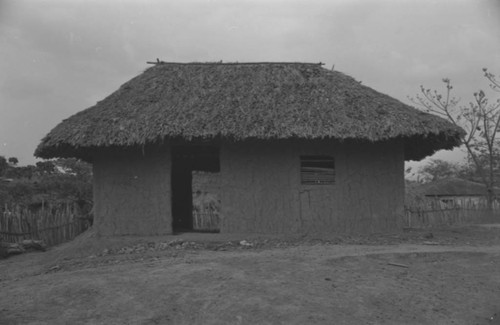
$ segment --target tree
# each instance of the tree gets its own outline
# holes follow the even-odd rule
[[[433,159],[426,165],[425,165],[419,169],[419,172],[423,174],[423,181],[435,181],[441,179],[449,178],[454,177],[461,177],[464,173],[466,167],[457,163],[450,162],[438,159]]]
[[[36,208],[45,204],[53,207],[70,202],[76,203],[85,211],[90,210],[92,205],[92,166],[76,159],[62,159],[46,160],[37,162],[35,166],[31,165],[25,166],[15,166],[9,165],[4,157],[0,156],[0,167],[5,166],[5,172],[0,175],[14,179],[10,183],[0,182],[0,209],[7,203],[12,203],[32,208]]]
[[[86,163],[74,158],[60,158],[53,161],[54,165],[65,173],[70,174],[78,178],[82,178],[88,180],[90,180],[92,176],[92,167],[90,164]]]
[[[13,168],[15,168],[18,163],[18,159],[15,157],[11,157],[7,159],[3,156],[0,156],[0,176],[8,177],[7,173],[8,174]]]
[[[475,167],[482,183],[486,186],[488,193],[488,204],[491,209],[494,197],[493,189],[496,183],[495,174],[498,167],[498,162],[497,158],[500,154],[498,146],[498,136],[500,125],[500,98],[491,101],[483,90],[479,90],[473,94],[473,100],[467,105],[460,105],[459,100],[452,96],[453,87],[449,78],[443,80],[446,89],[443,93],[420,86],[420,93],[416,95],[416,98],[409,98],[415,103],[429,112],[443,117],[455,125],[463,128],[466,132],[466,136],[461,140],[467,151],[469,159]],[[500,92],[500,82],[495,75],[489,72],[485,67],[483,71],[485,78],[490,82],[489,87],[495,92]]]
[[[36,169],[37,173],[41,176],[46,175],[50,175],[56,173],[57,171],[56,164],[55,166],[54,161],[50,160],[44,160],[46,161],[42,161],[36,162]]]
[[[24,179],[31,180],[34,175],[35,175],[36,171],[36,167],[33,165],[29,165],[25,166],[16,166],[13,168],[9,168],[4,174],[5,177],[15,179]]]
[[[7,170],[9,166],[7,161],[4,156],[0,156],[0,176],[4,176],[4,175]]]
[[[9,160],[8,161],[10,165],[15,166],[17,165],[19,161],[18,160],[16,157],[11,157],[7,159]]]

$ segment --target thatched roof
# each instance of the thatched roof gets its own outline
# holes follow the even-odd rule
[[[343,73],[322,68],[320,64],[295,63],[162,63],[149,68],[143,73],[124,84],[119,89],[97,104],[70,117],[59,124],[44,138],[34,154],[41,158],[64,157],[86,157],[90,151],[107,147],[126,147],[143,146],[162,142],[167,139],[221,139],[229,141],[299,139],[335,139],[339,141],[383,141],[391,139],[405,139],[405,159],[420,159],[440,149],[450,149],[459,144],[463,130],[438,117],[417,110],[395,99],[371,89]]]

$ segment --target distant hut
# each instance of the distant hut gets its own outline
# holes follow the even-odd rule
[[[322,232],[345,233],[386,231],[401,228],[404,205],[404,160],[418,160],[440,149],[450,149],[459,144],[464,132],[443,119],[417,110],[361,84],[343,73],[322,68],[320,64],[300,63],[166,63],[160,62],[126,83],[105,99],[63,121],[46,136],[36,150],[35,155],[42,158],[76,157],[92,163],[94,176],[94,227],[103,234],[163,234],[193,229],[193,174],[199,171],[216,175],[217,182],[196,181],[200,184],[217,184],[216,201],[220,203],[217,229],[225,233],[298,233]]]
[[[487,203],[488,193],[487,188],[484,184],[454,177],[439,179],[434,181],[422,184],[415,184],[410,191],[413,192],[414,197],[418,196],[419,198],[428,200],[426,202],[437,202],[442,207],[460,207],[469,208],[486,207]],[[494,188],[494,207],[498,209],[498,196],[500,192],[500,188]]]

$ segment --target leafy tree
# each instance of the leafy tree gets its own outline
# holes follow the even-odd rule
[[[438,159],[432,159],[428,164],[420,168],[419,171],[423,176],[423,181],[435,181],[441,179],[449,178],[454,177],[459,177],[463,176],[465,171],[466,167],[457,163],[455,163]]]
[[[6,172],[9,166],[9,165],[5,157],[4,156],[0,156],[0,176],[4,176],[5,172]]]
[[[481,169],[477,168],[476,164],[469,155],[467,161],[467,170],[464,170],[464,174],[463,178],[478,182],[484,183],[481,175]],[[493,184],[497,188],[500,184],[500,154],[498,151],[498,144],[495,148],[495,152],[493,155],[494,158],[492,162],[492,176],[494,180]],[[476,159],[480,166],[488,166],[490,158],[489,154],[486,152],[479,152]]]
[[[12,203],[26,206],[31,208],[36,209],[44,204],[53,207],[70,202],[77,203],[83,211],[89,212],[92,206],[92,170],[91,165],[75,159],[62,159],[48,160],[37,162],[35,166],[31,165],[25,166],[10,166],[7,162],[4,157],[0,157],[0,164],[4,161],[6,165],[5,176],[14,180],[8,183],[0,183],[0,211],[5,203]]]
[[[47,193],[53,193],[58,200],[69,201],[73,201],[82,204],[92,204],[92,174],[91,165],[73,158],[68,158],[66,159],[58,159],[44,162],[49,162],[53,165],[46,164],[41,167],[44,173],[41,177],[39,183],[39,187],[43,188],[43,191]]]
[[[53,174],[57,172],[56,167],[56,166],[52,160],[47,160],[43,161],[40,161],[36,163],[36,171],[40,176],[43,175],[48,175]]]
[[[449,78],[443,79],[445,90],[443,93],[420,86],[420,93],[416,95],[416,98],[409,98],[415,103],[424,109],[428,112],[444,117],[452,123],[463,128],[466,132],[466,136],[462,139],[462,143],[468,152],[468,156],[480,178],[481,182],[486,186],[488,193],[488,202],[491,208],[494,197],[495,176],[498,165],[497,157],[499,156],[498,141],[498,135],[500,127],[500,98],[495,100],[488,97],[484,90],[479,90],[473,94],[473,100],[467,105],[462,105],[452,94],[453,87]],[[495,75],[489,72],[485,67],[483,71],[485,77],[489,82],[489,88],[495,92],[500,92],[500,82]]]
[[[7,159],[4,156],[0,156],[0,176],[4,176],[8,177],[6,174],[14,167],[18,164],[18,159],[15,157],[11,157]]]
[[[10,157],[8,160],[9,164],[13,166],[16,166],[18,163],[19,162],[17,158],[15,157]]]
[[[83,179],[90,179],[92,176],[92,167],[90,164],[86,163],[74,158],[61,158],[54,161],[53,162],[56,167],[64,173],[70,174],[78,178]]]
[[[32,165],[28,165],[26,166],[17,166],[14,168],[10,168],[6,171],[4,176],[8,178],[17,179],[24,179],[31,180],[36,173],[36,166]]]

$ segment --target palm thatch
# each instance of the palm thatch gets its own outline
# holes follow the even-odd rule
[[[189,140],[204,139],[223,139],[229,141],[299,139],[334,139],[340,141],[383,141],[391,139],[405,139],[405,159],[420,159],[440,149],[450,149],[458,144],[464,132],[443,119],[417,110],[397,100],[363,85],[343,73],[322,68],[320,64],[298,63],[162,63],[149,68],[143,73],[124,84],[119,89],[97,104],[70,117],[55,127],[42,141],[34,155],[44,158],[76,156],[85,157],[90,151],[106,147],[129,147],[150,145],[174,138]]]

